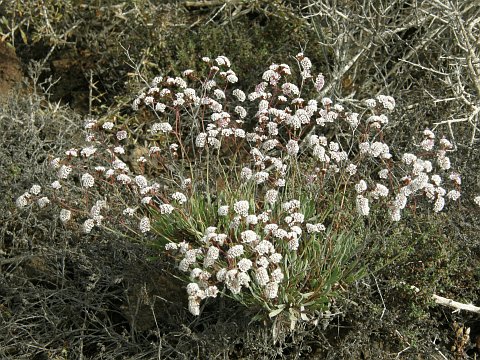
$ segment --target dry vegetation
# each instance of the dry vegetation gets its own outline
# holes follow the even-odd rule
[[[330,0],[326,1],[168,1],[158,5],[152,0],[116,1],[25,1],[0,0],[0,30],[3,41],[16,50],[26,82],[8,80],[9,94],[3,92],[0,113],[0,299],[0,359],[188,359],[192,358],[275,359],[319,358],[386,359],[396,358],[475,359],[480,355],[480,323],[477,314],[435,305],[432,293],[464,303],[480,304],[480,243],[479,239],[480,209],[473,202],[473,196],[480,194],[480,7],[477,1]],[[183,283],[171,276],[176,270],[156,251],[143,242],[105,236],[83,237],[48,214],[20,214],[15,207],[15,198],[34,182],[50,180],[45,169],[49,154],[60,153],[82,138],[80,127],[84,114],[141,124],[142,114],[134,114],[129,105],[143,85],[138,74],[150,79],[159,73],[174,74],[186,68],[196,69],[200,56],[223,54],[235,61],[245,89],[254,85],[267,64],[286,61],[303,49],[328,81],[322,93],[355,108],[361,100],[381,93],[395,97],[398,105],[391,122],[397,151],[420,142],[419,131],[429,127],[453,140],[457,152],[451,157],[462,174],[462,202],[437,218],[427,214],[377,235],[382,244],[376,257],[385,260],[385,267],[353,285],[316,326],[306,325],[291,333],[277,324],[250,321],[253,312],[223,298],[207,304],[200,318],[192,317],[185,306]],[[0,63],[0,76],[5,80],[6,73]]]

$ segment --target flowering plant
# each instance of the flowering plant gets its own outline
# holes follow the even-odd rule
[[[189,312],[199,316],[201,300],[223,293],[244,303],[265,308],[271,317],[287,312],[293,325],[296,321],[313,319],[317,313],[326,310],[337,293],[364,274],[367,266],[360,251],[367,250],[363,237],[368,228],[365,218],[374,216],[382,221],[400,221],[404,212],[433,209],[435,213],[443,210],[446,200],[456,201],[460,196],[461,177],[452,171],[448,153],[454,147],[446,138],[437,139],[433,131],[425,130],[415,153],[392,154],[384,135],[389,126],[388,113],[395,109],[395,99],[382,95],[358,105],[359,113],[350,111],[328,98],[316,99],[325,82],[323,74],[313,75],[311,61],[302,52],[296,56],[299,75],[286,64],[273,64],[263,73],[261,82],[248,95],[235,86],[239,80],[226,57],[203,58],[205,73],[185,70],[182,77],[158,76],[133,102],[133,110],[145,112],[141,123],[118,123],[111,119],[87,120],[85,125],[87,145],[81,149],[69,149],[63,158],[54,158],[51,164],[58,178],[43,192],[37,184],[17,199],[17,206],[22,209],[35,201],[41,209],[54,203],[59,209],[59,219],[68,226],[76,220],[87,234],[100,228],[136,236],[150,232],[154,241],[163,246],[188,281]],[[126,159],[128,142],[144,145],[129,165]],[[69,191],[68,181],[78,181],[80,191]]]

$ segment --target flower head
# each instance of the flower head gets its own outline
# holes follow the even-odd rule
[[[244,217],[248,215],[249,206],[249,202],[244,200],[240,201],[239,201],[234,204],[234,212],[241,216],[245,216]]]
[[[86,188],[90,188],[93,187],[95,181],[94,180],[93,176],[87,173],[83,174],[81,179],[82,183],[82,186]]]

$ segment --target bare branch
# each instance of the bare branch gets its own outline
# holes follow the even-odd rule
[[[457,310],[463,310],[480,314],[480,307],[478,307],[472,304],[467,304],[463,303],[434,294],[432,294],[432,298],[435,302],[437,304],[444,306],[448,306],[456,309]],[[417,286],[410,285],[409,287],[417,293],[421,291],[420,290]]]
[[[480,314],[480,307],[478,307],[472,304],[466,304],[455,301],[454,300],[439,296],[435,294],[432,295],[432,296],[435,302],[440,305],[447,306],[454,308],[458,310],[463,310]]]

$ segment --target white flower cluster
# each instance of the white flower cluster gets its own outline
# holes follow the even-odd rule
[[[90,210],[89,214],[89,218],[85,220],[82,227],[85,234],[90,233],[95,226],[101,226],[104,216],[100,214],[102,210],[107,208],[107,204],[105,200],[97,200]],[[63,208],[60,213],[60,218],[63,223],[69,220],[71,216],[71,212]]]
[[[249,202],[245,200],[241,200],[236,202],[233,207],[236,214],[245,217],[248,215],[249,206]]]
[[[26,192],[20,196],[16,199],[16,204],[17,208],[21,209],[29,205],[30,200],[31,198],[31,194],[27,192]]]
[[[151,227],[150,223],[150,219],[148,217],[144,217],[140,220],[139,225],[139,229],[142,233],[146,233],[146,232],[150,231]]]
[[[376,97],[378,101],[385,109],[392,111],[395,107],[395,102],[394,98],[390,96],[380,95]]]
[[[357,195],[357,197],[356,201],[358,213],[363,216],[368,216],[370,212],[369,201],[368,199],[361,195]]]
[[[154,123],[151,127],[151,133],[155,135],[156,134],[159,132],[164,133],[168,133],[172,131],[173,130],[171,125],[169,123],[165,122],[161,123]]]
[[[306,229],[308,233],[315,233],[322,232],[326,230],[325,226],[322,224],[313,224],[307,223],[306,225]]]
[[[66,179],[71,172],[72,171],[72,167],[67,165],[62,165],[58,171],[58,178],[61,179]]]
[[[88,158],[95,154],[97,150],[94,146],[90,146],[83,148],[80,153],[83,157]]]
[[[64,223],[70,220],[71,218],[71,211],[66,209],[61,209],[59,217],[62,222]]]
[[[437,212],[442,211],[447,199],[454,201],[460,198],[459,187],[461,183],[460,177],[455,172],[448,175],[454,188],[447,191],[441,185],[442,179],[439,174],[434,174],[434,163],[430,160],[435,160],[439,172],[450,171],[451,163],[446,152],[454,147],[447,139],[441,139],[438,144],[439,148],[435,152],[435,135],[429,128],[423,132],[424,138],[420,145],[422,149],[428,151],[420,156],[410,153],[403,154],[401,158],[402,163],[393,162],[389,147],[385,142],[376,140],[370,141],[363,138],[358,144],[359,153],[360,157],[342,152],[338,143],[312,135],[306,140],[310,147],[312,156],[320,162],[322,171],[332,175],[346,173],[352,176],[356,175],[361,171],[370,174],[368,168],[373,164],[380,162],[386,167],[378,172],[379,180],[388,180],[388,184],[377,182],[369,191],[365,179],[353,184],[357,194],[356,201],[356,207],[359,214],[365,216],[370,215],[371,201],[385,201],[389,208],[392,220],[397,221],[401,219],[401,211],[407,207],[409,199],[423,197],[433,203],[433,210]],[[394,98],[381,95],[374,99],[366,100],[366,105],[375,111],[366,121],[364,125],[376,131],[381,131],[382,127],[388,124],[387,116],[378,113],[382,109],[393,110],[395,106]],[[338,107],[329,99],[323,99],[321,103],[329,108],[320,111],[321,117],[317,119],[317,124],[324,126],[329,123],[333,124],[331,114],[335,114],[333,119],[345,118],[349,123],[354,116],[354,129],[362,124],[357,115],[344,114],[343,106]],[[391,186],[396,174],[403,174],[403,185],[398,188]]]
[[[176,201],[180,204],[183,204],[187,202],[187,198],[183,193],[179,192],[174,192],[176,193],[172,194],[172,199]]]
[[[39,184],[35,184],[31,186],[30,190],[26,192],[19,196],[16,200],[16,205],[18,209],[22,209],[26,207],[35,201],[39,208],[44,208],[50,204],[50,199],[45,196],[41,196],[42,188]]]
[[[83,174],[81,179],[82,185],[82,186],[86,188],[90,188],[93,187],[94,183],[95,183],[94,178],[93,176],[87,173],[86,173],[84,174]]]
[[[228,235],[228,226],[224,228],[225,233],[218,227],[207,227],[201,239],[201,244],[189,243],[184,242],[179,244],[170,243],[166,246],[166,250],[172,252],[179,262],[178,266],[181,271],[189,273],[191,282],[187,287],[187,291],[189,298],[189,308],[192,314],[198,315],[200,302],[213,287],[218,290],[222,285],[233,294],[240,294],[244,288],[251,289],[258,289],[266,299],[273,300],[278,298],[279,288],[284,279],[284,273],[282,261],[287,252],[295,251],[299,248],[303,232],[312,236],[324,236],[315,234],[325,231],[325,226],[321,224],[304,224],[304,215],[299,212],[301,205],[299,200],[294,199],[283,203],[279,206],[283,212],[281,225],[271,222],[267,213],[256,214],[250,211],[250,203],[245,200],[236,201],[233,206],[233,213],[229,213],[229,206],[219,206],[219,214],[236,220],[238,232],[233,237]]]

